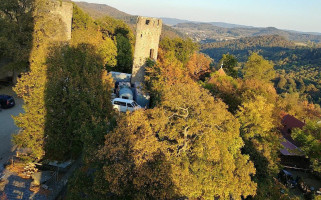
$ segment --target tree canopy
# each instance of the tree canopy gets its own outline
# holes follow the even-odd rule
[[[267,81],[271,81],[275,76],[275,72],[273,66],[273,64],[269,61],[266,60],[261,56],[256,53],[252,53],[249,57],[247,63],[246,61],[245,65],[243,69],[244,77],[246,79],[254,79]]]

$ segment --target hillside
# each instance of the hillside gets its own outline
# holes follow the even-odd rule
[[[75,2],[77,5],[78,6],[87,12],[91,17],[95,18],[99,18],[107,15],[116,18],[123,18],[131,16],[131,15],[128,14],[110,6],[103,4],[96,4],[84,2]]]
[[[244,37],[248,37],[268,35],[277,35],[285,37],[288,40],[292,41],[308,43],[308,42],[321,43],[321,35],[304,33],[300,32],[282,30],[272,27],[263,28],[247,27],[242,27],[230,26],[230,28],[226,27],[220,27],[224,25],[218,24],[214,25],[210,23],[197,23],[190,22],[186,23],[180,23],[172,27],[177,30],[191,37],[195,40],[205,43],[216,41],[229,40],[234,39],[238,39]]]
[[[167,25],[174,26],[181,23],[194,23],[199,24],[197,23],[202,23],[204,22],[200,22],[185,20],[173,18],[169,18],[163,17],[163,22]],[[244,25],[234,24],[222,22],[208,22],[208,24],[211,24],[215,26],[226,28],[233,28],[237,27],[248,28],[255,28],[252,26],[248,26]]]
[[[268,36],[262,36],[250,37],[227,41],[217,42],[202,45],[202,52],[208,55],[217,63],[222,57],[222,55],[228,53],[234,55],[241,65],[246,62],[251,52],[257,52],[264,57],[264,58],[273,62],[277,71],[280,76],[285,76],[293,86],[289,87],[288,90],[282,90],[282,92],[288,92],[299,91],[307,96],[309,100],[315,103],[321,104],[321,71],[321,48],[317,47],[297,46],[294,42],[286,40],[285,38],[277,35]],[[307,86],[305,90],[302,89],[302,82]],[[275,82],[278,83],[278,78]]]
[[[136,27],[137,16],[132,15],[128,14],[110,6],[102,4],[91,3],[83,2],[76,2],[74,3],[86,12],[92,17],[96,19],[101,17],[108,16],[125,21],[133,30],[135,33]],[[167,25],[163,24],[163,29],[161,38],[162,37],[168,37],[172,38],[179,37],[183,37],[184,35],[178,31]]]

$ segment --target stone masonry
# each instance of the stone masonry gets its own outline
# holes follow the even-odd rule
[[[64,33],[65,33],[66,38],[63,38],[67,41],[69,41],[71,38],[72,19],[73,13],[73,4],[69,2],[63,2],[55,0],[53,0],[51,1],[50,10],[50,14],[51,12],[54,16],[58,16],[60,22],[62,22],[63,26],[63,30],[59,30],[59,32]]]
[[[150,58],[156,60],[157,60],[158,51],[159,43],[162,27],[162,20],[154,18],[144,17],[138,17],[137,23],[136,36],[136,40],[134,58],[131,83],[133,84],[136,82],[143,82],[145,74],[145,67],[146,59]]]

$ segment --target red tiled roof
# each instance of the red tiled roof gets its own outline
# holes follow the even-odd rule
[[[289,115],[288,115],[284,116],[284,117],[282,121],[282,124],[288,128],[288,129],[297,128],[303,128],[305,125],[305,123],[299,120],[293,116]]]

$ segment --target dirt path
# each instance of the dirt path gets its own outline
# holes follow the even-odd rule
[[[13,96],[16,102],[16,104],[13,108],[7,109],[2,109],[2,111],[0,111],[0,165],[5,163],[10,155],[13,153],[11,151],[12,147],[12,137],[11,135],[19,130],[17,126],[14,123],[14,119],[10,116],[16,116],[20,113],[23,112],[22,106],[23,102],[23,100],[17,97],[15,93],[13,92],[11,87],[6,87],[4,88],[0,88],[0,94],[5,94]]]

